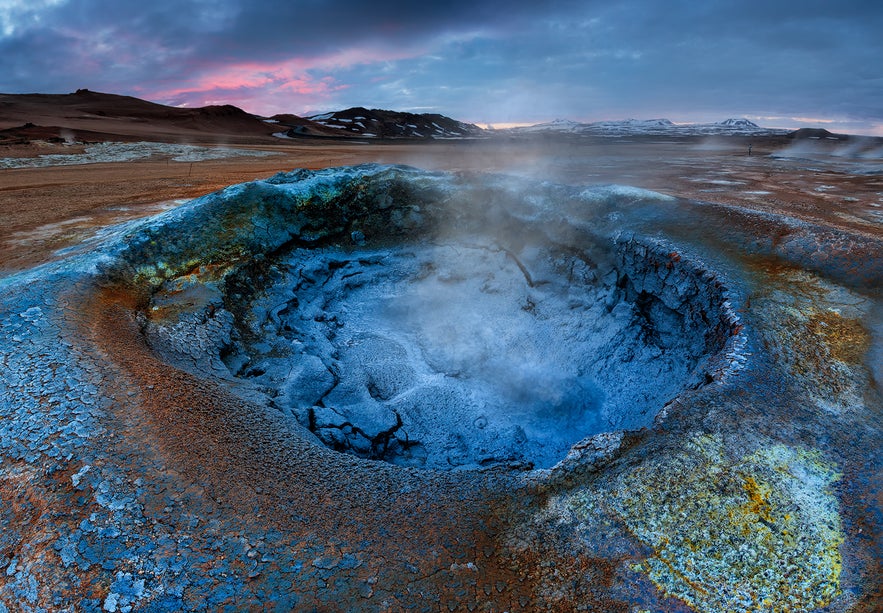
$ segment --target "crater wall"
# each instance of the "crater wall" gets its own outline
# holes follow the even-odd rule
[[[579,440],[600,432],[647,427],[661,408],[684,390],[712,382],[707,360],[722,350],[738,324],[717,278],[671,246],[637,235],[611,234],[602,226],[587,231],[587,222],[612,202],[548,186],[529,192],[468,177],[429,175],[399,168],[363,168],[343,176],[289,173],[257,186],[232,189],[165,231],[200,228],[178,240],[165,241],[161,228],[152,240],[133,246],[127,262],[141,256],[160,263],[145,274],[143,265],[121,270],[153,285],[142,312],[143,329],[153,348],[167,360],[190,371],[227,380],[244,395],[266,399],[327,447],[366,458],[440,470],[502,465],[517,469],[554,466]],[[201,232],[214,233],[225,228],[224,242],[199,247]]]

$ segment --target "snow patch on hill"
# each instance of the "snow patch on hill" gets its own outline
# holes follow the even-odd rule
[[[440,114],[418,114],[405,112],[355,107],[349,109],[310,116],[306,119],[327,128],[332,128],[353,136],[379,136],[383,138],[399,138],[438,139],[474,137],[481,135],[484,131],[477,126],[455,120]]]

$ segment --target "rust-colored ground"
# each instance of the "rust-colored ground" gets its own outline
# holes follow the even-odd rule
[[[115,370],[123,409],[108,416],[116,436],[107,443],[134,478],[156,472],[144,467],[165,466],[176,488],[198,488],[202,507],[190,510],[205,517],[221,517],[235,525],[280,529],[289,538],[305,541],[318,535],[333,535],[334,556],[359,555],[369,542],[373,558],[360,566],[350,582],[373,581],[377,587],[406,584],[407,591],[449,592],[455,608],[473,610],[492,601],[496,610],[528,610],[543,581],[544,568],[553,564],[563,585],[549,611],[565,612],[588,603],[607,611],[627,611],[627,605],[599,593],[590,603],[575,600],[576,587],[588,581],[610,587],[617,563],[602,559],[564,559],[552,548],[519,548],[514,551],[502,540],[511,527],[508,517],[512,501],[501,498],[498,479],[505,480],[506,474],[471,477],[446,472],[426,480],[379,462],[366,480],[364,463],[309,443],[291,432],[289,421],[276,411],[262,412],[211,381],[200,379],[162,363],[148,348],[131,314],[138,304],[125,290],[105,289],[92,294],[83,306],[84,336],[102,351],[106,364]],[[396,565],[387,561],[405,562],[415,569],[410,583],[392,574]],[[398,596],[391,592],[385,596],[392,604]],[[330,512],[316,515],[315,509],[326,507]],[[385,504],[366,504],[366,500],[383,500]],[[410,595],[397,606],[405,606]]]
[[[648,137],[630,140],[604,139],[560,143],[512,142],[506,140],[386,144],[339,143],[323,141],[249,147],[278,151],[278,155],[262,158],[233,158],[192,163],[158,160],[21,169],[0,169],[0,274],[7,274],[50,260],[56,250],[78,243],[102,226],[162,211],[178,200],[196,197],[235,183],[248,181],[296,168],[319,168],[370,162],[404,163],[431,169],[509,172],[574,184],[617,183],[638,186],[680,196],[784,214],[865,235],[880,236],[883,219],[883,178],[880,173],[860,175],[848,172],[843,159],[831,157],[827,163],[769,157],[791,144],[783,138],[753,139],[753,156],[747,156],[747,138],[735,137],[713,141],[706,139],[685,139],[666,141]],[[0,146],[0,158],[72,151],[61,144]]]
[[[380,593],[384,584],[399,586],[405,581],[393,574],[407,563],[415,569],[401,602],[393,590],[381,595],[395,605],[410,602],[422,591],[461,595],[460,609],[492,600],[503,610],[530,610],[534,594],[560,589],[545,602],[558,602],[561,609],[629,610],[612,588],[627,570],[624,560],[599,554],[565,559],[554,546],[543,547],[543,533],[531,534],[522,548],[512,545],[512,502],[498,492],[507,491],[488,477],[463,478],[447,475],[423,481],[386,465],[377,466],[366,480],[364,466],[354,471],[356,460],[304,442],[278,414],[261,413],[221,386],[167,366],[148,349],[133,317],[133,298],[121,290],[89,288],[76,304],[77,340],[100,354],[121,399],[107,419],[114,436],[106,439],[111,455],[135,475],[150,474],[160,490],[167,482],[200,500],[193,513],[280,528],[289,538],[305,540],[318,533],[336,535],[340,540],[323,544],[323,555],[345,556],[356,543],[376,556],[352,571],[352,578]],[[881,237],[882,175],[851,173],[839,158],[817,163],[769,156],[789,144],[782,139],[752,140],[754,156],[747,156],[747,139],[665,141],[647,137],[629,142],[610,140],[529,144],[504,141],[409,144],[307,143],[251,146],[278,151],[278,156],[185,163],[163,160],[0,171],[0,277],[59,257],[57,250],[77,244],[109,224],[156,213],[178,200],[192,198],[232,184],[299,167],[316,168],[366,162],[405,163],[435,169],[510,172],[570,183],[622,183],[690,198],[779,213],[868,236]],[[855,325],[828,317],[811,321],[811,327],[847,357],[855,354]],[[17,526],[30,525],[42,514],[41,499],[20,490],[14,512]],[[71,151],[59,145],[0,146],[0,157]],[[165,496],[143,501],[150,517],[162,517]],[[322,606],[310,584],[298,585],[305,595],[303,606]],[[365,506],[364,500],[384,500],[385,506]],[[868,562],[870,573],[879,573],[879,564]],[[300,517],[309,516],[315,524],[304,525]]]

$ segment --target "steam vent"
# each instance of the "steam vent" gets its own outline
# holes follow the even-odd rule
[[[155,217],[110,228],[90,251],[0,280],[0,453],[2,610],[45,611],[299,610],[308,611],[877,611],[881,589],[881,478],[883,347],[883,250],[878,239],[780,217],[618,186],[575,188],[496,175],[432,173],[411,168],[369,165],[320,171],[301,170],[227,188]]]

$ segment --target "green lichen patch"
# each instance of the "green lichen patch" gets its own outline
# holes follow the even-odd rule
[[[649,461],[616,479],[608,490],[574,495],[571,502],[577,515],[591,516],[601,509],[620,518],[634,535],[655,550],[653,554],[633,567],[647,574],[662,593],[679,598],[698,611],[802,611],[824,606],[838,593],[841,562],[839,547],[843,539],[837,501],[830,488],[840,476],[819,452],[777,444],[754,451],[736,460],[727,457],[721,437],[704,435],[692,437],[680,452]]]

